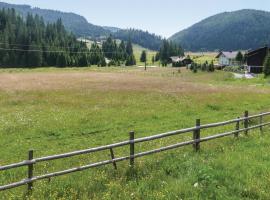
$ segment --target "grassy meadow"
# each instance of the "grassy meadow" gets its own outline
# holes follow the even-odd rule
[[[127,140],[129,131],[135,130],[136,138],[194,126],[196,118],[200,118],[203,124],[227,120],[241,116],[246,109],[252,114],[269,111],[270,81],[261,77],[250,80],[242,79],[235,80],[230,73],[218,71],[211,73],[200,72],[195,74],[185,69],[161,68],[152,68],[145,71],[138,67],[118,68],[41,68],[32,70],[10,69],[0,70],[0,166],[27,159],[27,151],[34,148],[34,157],[44,156],[84,149],[112,143]],[[33,196],[27,197],[26,186],[6,191],[0,192],[0,199],[132,199],[270,199],[270,155],[269,150],[270,140],[269,129],[265,126],[263,135],[257,130],[251,131],[248,137],[241,136],[237,139],[230,137],[216,140],[201,144],[201,151],[196,154],[190,146],[141,158],[135,160],[135,171],[131,173],[128,160],[118,164],[118,170],[114,170],[112,165],[71,174],[34,183]],[[108,151],[96,153],[42,163],[35,165],[35,176],[111,158]],[[191,139],[191,134],[187,134],[136,145],[134,151],[139,152]],[[23,179],[28,175],[26,167],[0,172],[0,185]],[[234,125],[202,131],[202,136],[211,135],[233,129]],[[129,154],[129,146],[115,149],[116,157]]]
[[[216,57],[218,53],[214,52],[208,52],[200,53],[188,52],[185,54],[190,55],[190,56],[193,60],[195,62],[199,64],[202,64],[206,62],[211,63],[213,60],[214,64],[217,64],[218,63],[218,59],[217,61]]]
[[[144,49],[147,53],[147,66],[151,66],[155,65],[157,66],[159,65],[159,61],[157,62],[152,63],[152,57],[155,56],[157,52],[149,49],[144,48],[139,45],[135,44],[133,44],[133,48],[134,54],[136,60],[136,64],[139,66],[145,66],[145,63],[142,63],[140,60],[141,54]]]

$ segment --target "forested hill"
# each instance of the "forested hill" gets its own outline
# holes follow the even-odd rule
[[[31,6],[25,5],[21,5],[9,4],[1,2],[0,3],[0,8],[13,8],[24,17],[26,17],[28,13],[29,13],[43,17],[44,21],[47,22],[51,23],[55,22],[59,19],[61,18],[64,25],[67,30],[73,32],[77,37],[84,36],[98,37],[100,36],[109,35],[110,31],[103,28],[99,26],[94,25],[90,23],[83,17],[79,15],[72,13],[68,13],[57,11],[44,9],[36,8],[32,8]]]
[[[5,9],[0,11],[0,67],[29,67],[52,66],[66,67],[67,66],[88,66],[93,59],[89,56],[89,51],[85,43],[79,42],[74,35],[66,31],[60,19],[55,23],[46,24],[41,17],[28,14],[25,20],[20,16],[18,16],[14,9]],[[104,56],[100,52],[98,60],[100,62],[105,62]],[[98,49],[94,51],[98,53]]]
[[[170,39],[171,40],[181,44],[184,49],[194,51],[206,50],[210,51],[217,50],[240,50],[253,49],[270,43],[270,12],[261,11],[255,10],[238,10],[240,11],[228,12],[222,13],[208,18],[194,25],[187,29],[173,35]]]
[[[102,27],[103,26],[94,25],[90,23],[82,16],[78,15],[74,13],[69,13],[51,10],[46,9],[34,8],[30,6],[26,5],[19,5],[11,4],[0,2],[0,9],[7,8],[13,8],[21,15],[25,18],[29,12],[33,15],[38,15],[42,17],[46,23],[53,23],[57,21],[57,20],[61,18],[64,26],[67,30],[72,32],[78,37],[90,37],[93,39],[102,37],[103,38],[108,36],[111,34],[117,39],[128,41],[130,35],[131,43],[136,43],[146,48],[153,50],[158,50],[162,42],[160,37],[150,33],[143,31],[133,29],[129,29],[123,30],[119,28],[106,26]]]
[[[150,34],[149,32],[135,29],[124,29],[120,30],[116,31],[118,32],[113,33],[113,35],[115,38],[127,41],[129,39],[134,43],[138,44],[146,48],[153,50],[159,50],[159,47],[160,49],[162,43],[162,39],[161,37],[154,34]]]

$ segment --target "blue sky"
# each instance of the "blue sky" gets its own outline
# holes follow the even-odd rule
[[[256,9],[270,11],[270,0],[4,0],[3,2],[18,4],[26,4],[37,7],[72,12],[82,15],[90,22],[94,24],[101,25],[114,26],[122,28],[137,28],[149,31],[163,36],[168,37],[177,32],[192,25],[193,24],[209,16],[222,12],[249,8],[250,9]]]

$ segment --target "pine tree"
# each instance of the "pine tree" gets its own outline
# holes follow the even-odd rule
[[[136,60],[134,55],[133,54],[129,56],[128,57],[126,61],[126,65],[125,63],[126,66],[131,66],[136,65]]]
[[[155,56],[155,60],[156,62],[160,60],[160,52],[157,52]]]
[[[240,50],[237,54],[236,59],[236,61],[238,61],[240,65],[241,65],[244,59],[244,57],[242,53],[241,52]]]
[[[43,19],[37,15],[28,14],[25,19],[18,15],[16,13],[14,9],[4,9],[0,11],[0,40],[1,44],[0,47],[6,49],[11,49],[8,51],[0,51],[0,66],[9,67],[28,67],[51,66],[73,66],[77,64],[81,53],[86,53],[89,52],[85,43],[78,42],[75,36],[65,30],[61,20],[59,20],[55,23],[49,24],[45,24]],[[90,59],[87,57],[88,63]]]
[[[177,45],[172,42],[167,41],[169,40],[164,39],[161,47],[159,53],[159,59],[161,62],[163,66],[167,66],[167,64],[171,62],[170,57],[175,56],[182,56],[184,55],[183,51],[181,47]]]
[[[133,55],[133,49],[132,44],[130,38],[129,39],[126,46],[126,54],[129,56]]]
[[[152,63],[154,66],[155,60],[155,56],[152,56]]]
[[[87,54],[83,54],[79,57],[78,64],[80,67],[87,67],[89,65],[88,61]]]
[[[146,62],[147,56],[146,52],[144,49],[141,54],[140,61],[142,62]]]
[[[265,77],[266,77],[270,76],[270,54],[269,52],[265,60],[264,65],[264,70],[263,70]]]
[[[62,54],[58,54],[56,64],[58,67],[66,67],[67,66],[67,62],[66,57],[64,53],[60,53]]]
[[[208,66],[208,71],[210,72],[214,72],[215,70],[214,66],[214,62],[212,60],[211,62]]]
[[[127,55],[126,52],[126,45],[124,41],[121,41],[120,45],[119,46],[120,60],[122,61],[126,60]]]

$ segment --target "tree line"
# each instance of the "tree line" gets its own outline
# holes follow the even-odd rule
[[[102,43],[102,51],[104,52],[104,56],[108,59],[109,59],[109,65],[119,66],[123,64],[124,64],[127,66],[137,65],[136,64],[136,60],[133,51],[132,43],[130,39],[126,42],[122,41],[118,44],[117,45],[117,41],[113,39],[111,35],[107,38],[107,40]]]
[[[138,44],[146,48],[153,50],[159,50],[160,47],[162,43],[162,39],[161,37],[154,34],[149,33],[148,31],[144,31],[135,29],[123,29],[118,31],[112,34],[116,38],[126,41],[130,40],[134,43]]]
[[[157,61],[159,60],[161,62],[162,66],[167,66],[171,61],[170,57],[175,56],[184,56],[184,51],[181,46],[177,44],[172,42],[173,41],[169,41],[165,39],[162,42],[162,44],[157,54],[156,55],[155,60]]]
[[[110,36],[100,47],[97,43],[93,43],[89,49],[86,43],[81,41],[78,41],[74,35],[66,30],[60,18],[56,23],[45,23],[41,16],[28,14],[26,18],[24,19],[16,13],[14,9],[2,9],[0,12],[0,67],[30,67],[53,66],[63,67],[70,66],[87,66],[91,65],[106,66],[107,63],[105,57],[114,62],[119,63],[123,62],[127,66],[136,64],[135,58],[133,53],[132,44],[130,40],[126,43],[122,41],[119,45]]]

